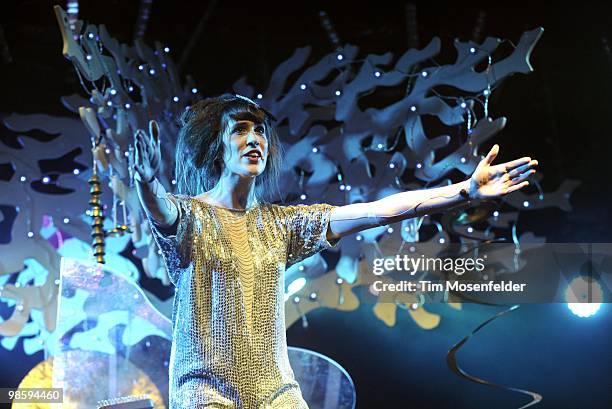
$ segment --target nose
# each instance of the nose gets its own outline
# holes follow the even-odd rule
[[[252,131],[248,133],[247,140],[247,145],[254,146],[254,147],[260,145],[260,142],[257,137],[255,132],[253,131]]]

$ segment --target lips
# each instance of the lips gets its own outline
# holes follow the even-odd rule
[[[261,159],[262,157],[262,152],[257,149],[252,149],[248,151],[242,156],[247,157],[250,159]]]

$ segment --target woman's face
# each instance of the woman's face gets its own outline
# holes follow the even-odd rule
[[[264,170],[267,162],[269,145],[268,147],[267,131],[264,124],[246,120],[229,118],[227,131],[225,135],[224,140],[225,149],[224,158],[225,169],[231,173],[247,177],[255,177],[260,175]]]

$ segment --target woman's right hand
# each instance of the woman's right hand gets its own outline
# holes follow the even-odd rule
[[[137,130],[134,135],[135,156],[134,163],[134,179],[143,182],[149,183],[153,181],[160,169],[161,161],[161,153],[159,137],[159,127],[156,121],[152,120],[149,123],[149,135],[141,129]]]

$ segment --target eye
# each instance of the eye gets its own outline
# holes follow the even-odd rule
[[[263,125],[259,125],[255,128],[255,132],[262,135],[265,133],[265,129]]]

